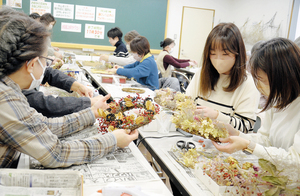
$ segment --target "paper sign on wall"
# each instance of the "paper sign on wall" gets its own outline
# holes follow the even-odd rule
[[[81,24],[73,23],[66,23],[62,22],[61,25],[61,31],[75,32],[79,32],[80,34],[81,30]]]
[[[6,5],[9,6],[16,8],[22,8],[22,0],[6,0]]]
[[[115,23],[115,21],[116,9],[112,9],[106,8],[97,7],[96,21],[101,22]]]
[[[45,13],[51,13],[51,2],[44,2],[34,1],[30,1],[30,14],[33,13],[37,13],[41,15],[43,15]]]
[[[69,19],[73,19],[74,13],[74,5],[72,4],[68,4],[54,3],[53,8],[53,14],[55,18],[62,18]]]
[[[87,6],[76,5],[75,15],[75,19],[78,20],[85,20],[94,21],[95,19],[95,7]]]
[[[104,34],[105,26],[103,25],[86,24],[85,24],[85,38],[102,39],[104,39]]]

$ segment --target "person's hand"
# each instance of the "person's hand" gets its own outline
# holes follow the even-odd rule
[[[108,104],[106,102],[110,97],[111,95],[109,94],[103,97],[99,97],[99,101],[98,99],[91,107],[91,111],[92,110],[95,116],[95,118],[100,118],[101,116],[99,114],[98,109],[102,109],[104,110],[108,108]]]
[[[101,56],[100,54],[100,61],[103,60],[107,62],[109,58],[109,55],[102,54]]]
[[[116,69],[123,68],[123,67],[118,65],[114,65],[114,67],[112,68]]]
[[[212,142],[215,147],[220,151],[225,152],[231,154],[240,150],[246,149],[247,147],[250,143],[250,141],[238,136],[231,136],[227,138],[219,138],[222,144],[223,143],[229,143],[226,145],[221,145],[213,141]]]
[[[107,72],[114,74],[116,74],[117,70],[118,69],[113,68],[111,69],[107,69]]]
[[[93,105],[102,98],[104,97],[101,95],[100,95],[90,98],[91,102],[91,107]]]
[[[91,98],[93,97],[93,90],[76,81],[72,84],[72,85],[70,90],[73,91],[77,92],[79,95]]]
[[[195,60],[191,60],[194,65],[197,66],[198,64]]]
[[[240,132],[240,131],[237,130],[232,127],[233,126],[227,123],[225,123],[218,121],[216,121],[216,123],[219,128],[223,129],[225,128],[230,136],[239,136]]]
[[[208,117],[212,119],[216,119],[218,117],[219,113],[218,111],[208,107],[204,106],[197,106],[195,113],[196,114],[198,114],[202,116],[203,117]]]
[[[62,59],[61,59],[55,57],[51,59],[54,59],[52,63],[52,65],[55,65],[55,63],[60,62],[61,62],[63,66],[64,62]]]
[[[59,48],[58,47],[54,47],[52,48],[56,51],[59,51]]]
[[[117,146],[121,148],[127,147],[130,143],[132,141],[138,138],[138,131],[136,130],[130,132],[130,130],[121,129],[117,129],[112,132],[115,136],[117,141]]]

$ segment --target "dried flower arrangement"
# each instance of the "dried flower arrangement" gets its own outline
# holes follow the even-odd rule
[[[221,124],[216,121],[214,121],[209,118],[203,118],[199,115],[195,115],[196,106],[192,100],[191,99],[187,99],[183,102],[181,102],[177,103],[177,112],[173,114],[172,121],[176,126],[176,127],[181,129],[192,134],[201,136],[202,137],[214,141],[218,142],[220,138],[224,138],[228,137],[228,133],[226,129],[219,126]]]
[[[143,99],[138,93],[137,96],[133,97],[129,95],[125,98],[121,98],[118,102],[111,102],[108,109],[104,110],[100,109],[98,110],[99,116],[102,117],[98,119],[99,121],[99,132],[106,133],[112,131],[116,129],[127,129],[134,130],[145,125],[149,123],[153,120],[154,116],[159,113],[160,109],[158,105],[153,103],[151,98]],[[133,109],[137,109],[134,113],[126,116],[124,113],[125,112]]]

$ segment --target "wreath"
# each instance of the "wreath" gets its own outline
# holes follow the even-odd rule
[[[122,91],[132,93],[136,93],[141,94],[145,93],[145,90],[144,89],[132,88],[122,88]]]
[[[103,133],[110,132],[116,129],[125,129],[134,130],[147,124],[151,122],[156,114],[159,114],[160,108],[156,103],[155,105],[150,97],[143,99],[138,93],[137,96],[133,97],[129,95],[126,97],[121,99],[117,102],[114,101],[109,104],[109,108],[105,110],[101,109],[97,109],[100,117],[102,117],[97,120],[99,120],[99,131]],[[136,108],[137,110],[132,111]],[[127,114],[126,116],[125,111]]]

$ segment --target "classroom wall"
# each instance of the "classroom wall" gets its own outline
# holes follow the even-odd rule
[[[293,0],[241,0],[169,0],[169,7],[167,31],[167,37],[174,39],[176,44],[172,55],[178,57],[179,44],[180,38],[182,14],[183,6],[212,9],[215,10],[214,26],[221,22],[233,22],[239,27],[245,39],[247,50],[251,50],[253,44],[259,39],[268,39],[275,36],[288,37],[289,24]],[[271,20],[273,16],[275,19]],[[263,31],[259,30],[263,29]]]

